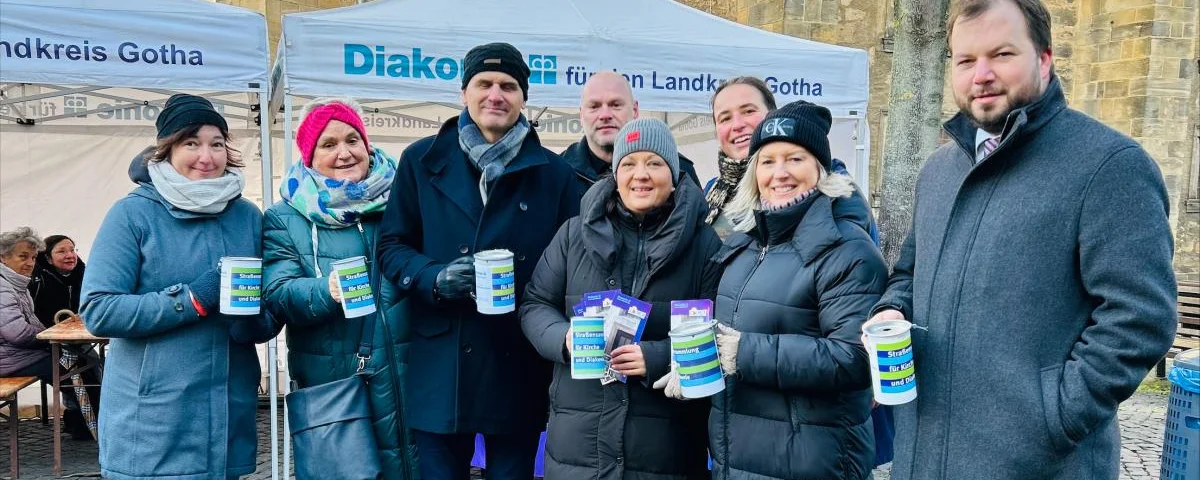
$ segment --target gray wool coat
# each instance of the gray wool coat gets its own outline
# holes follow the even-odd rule
[[[884,296],[875,310],[898,306],[909,320],[928,329],[913,330],[918,399],[895,409],[897,431],[893,479],[1117,479],[1121,444],[1115,412],[1171,344],[1176,323],[1175,295],[1167,196],[1158,166],[1137,143],[1067,106],[1056,77],[1041,100],[1010,114],[999,148],[975,164],[975,128],[960,114],[944,125],[953,141],[936,150],[918,177],[913,225]]]

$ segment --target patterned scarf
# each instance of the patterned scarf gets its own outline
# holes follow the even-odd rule
[[[378,148],[371,146],[370,167],[367,177],[361,181],[333,180],[300,163],[294,164],[289,171],[285,182],[280,188],[280,194],[284,201],[315,224],[326,228],[339,229],[354,225],[365,214],[384,211],[397,167],[397,161]]]
[[[711,189],[706,195],[706,201],[710,207],[705,222],[711,226],[723,209],[728,201],[734,197],[738,183],[740,182],[747,169],[748,159],[735,160],[726,156],[723,152],[718,152],[718,158],[720,175]]]
[[[507,166],[518,154],[521,146],[530,130],[530,126],[523,114],[519,116],[517,123],[502,137],[494,144],[488,143],[478,127],[470,117],[469,112],[465,108],[458,117],[459,145],[471,161],[481,173],[480,190],[485,204],[489,193]]]
[[[244,188],[244,177],[238,168],[227,168],[223,176],[211,179],[192,180],[176,171],[168,159],[151,163],[147,166],[153,187],[167,202],[179,209],[199,214],[214,214],[222,212],[229,203],[241,195]]]

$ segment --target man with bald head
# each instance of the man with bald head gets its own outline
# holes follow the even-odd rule
[[[614,72],[600,72],[590,77],[583,88],[580,105],[580,119],[584,132],[584,138],[568,147],[561,155],[575,171],[581,186],[581,194],[603,176],[612,174],[611,164],[617,132],[628,122],[638,117],[638,105],[628,81],[622,76]],[[698,186],[699,181],[692,162],[681,155],[679,159],[681,173]]]

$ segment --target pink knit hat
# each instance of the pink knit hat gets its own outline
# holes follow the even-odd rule
[[[359,134],[365,146],[369,149],[368,138],[360,116],[352,107],[340,102],[333,102],[318,107],[309,112],[300,125],[296,133],[296,143],[301,152],[304,165],[308,167],[312,167],[312,154],[322,133],[331,120],[337,120],[352,126]]]

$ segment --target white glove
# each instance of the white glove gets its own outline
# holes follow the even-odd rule
[[[736,373],[738,343],[739,343],[741,333],[736,330],[721,323],[717,323],[716,343],[718,349],[720,364],[723,371],[726,375],[732,375]]]
[[[679,375],[675,366],[673,364],[669,372],[651,385],[655,389],[662,389],[665,396],[676,399],[685,400],[681,387]]]

